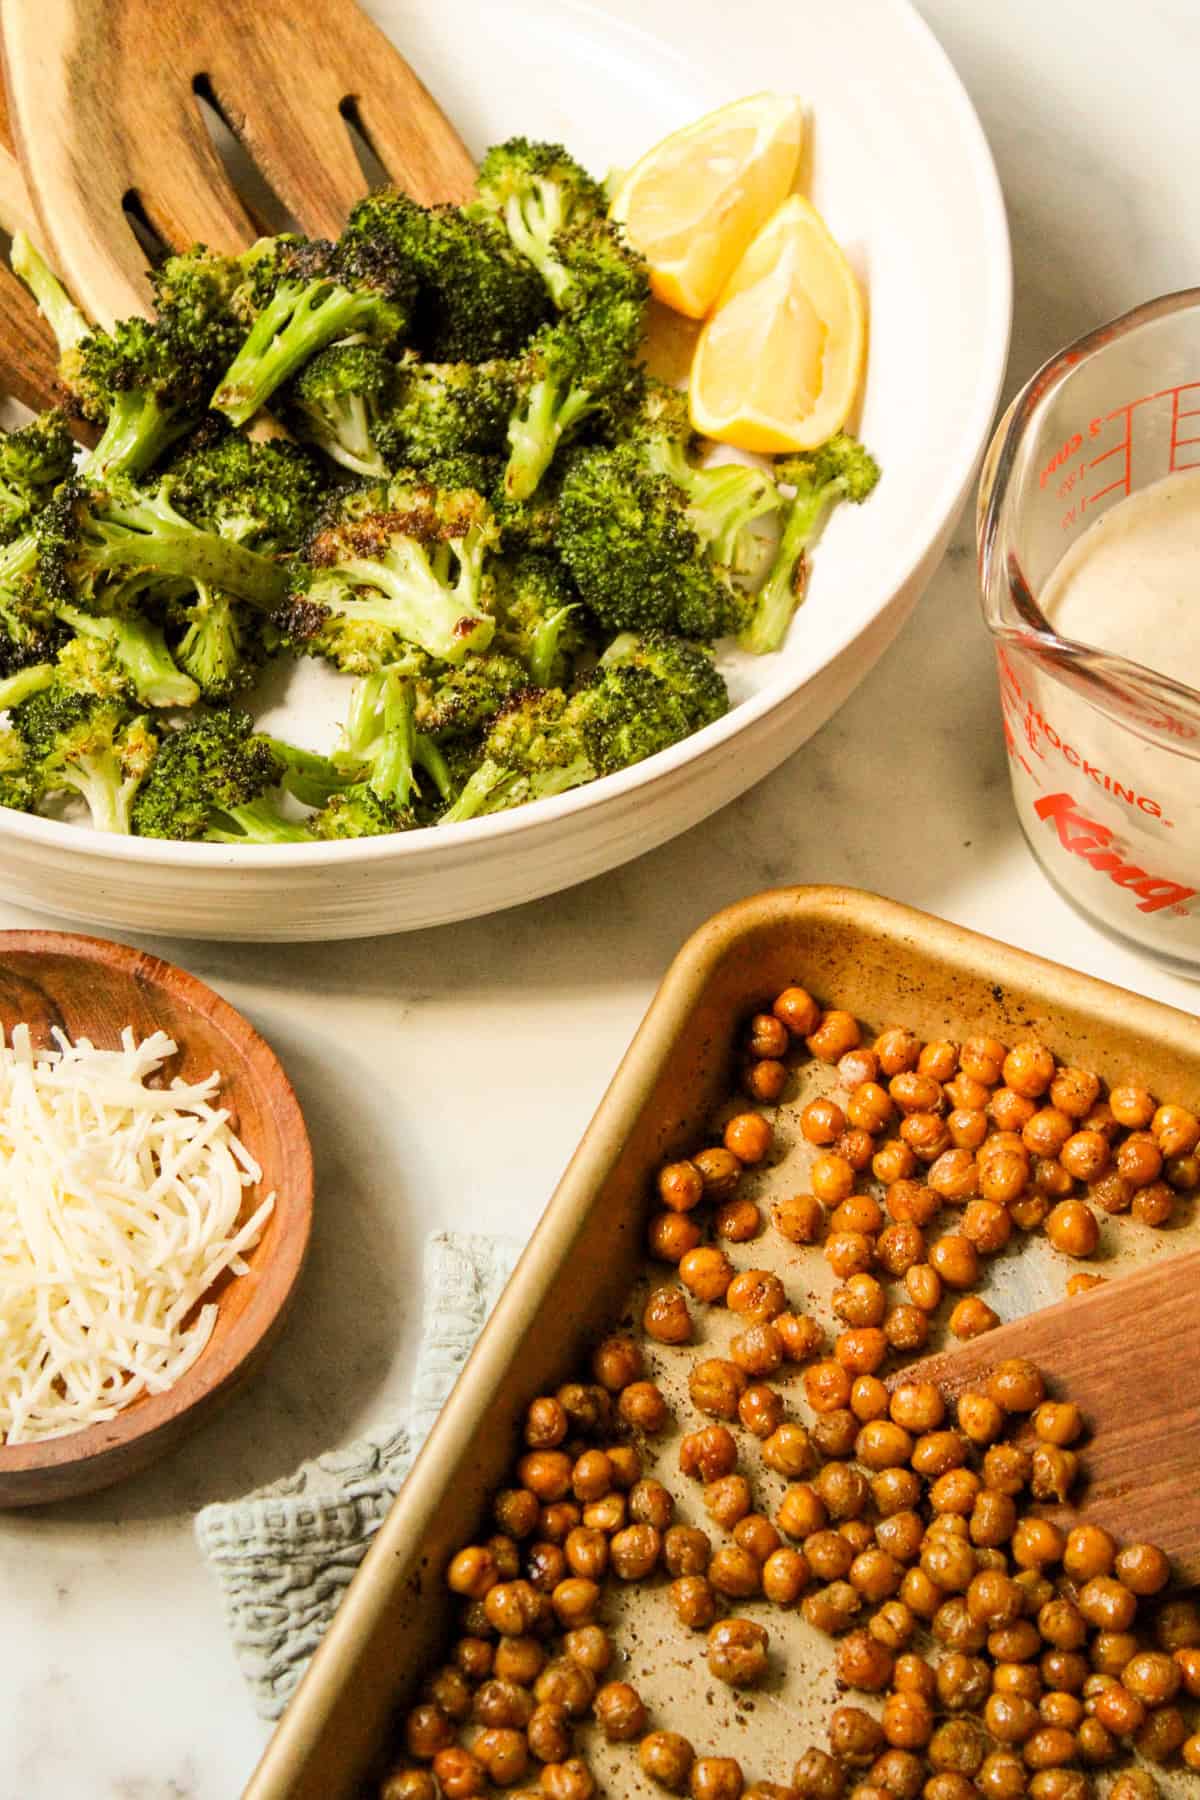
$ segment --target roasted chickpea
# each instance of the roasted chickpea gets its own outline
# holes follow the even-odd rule
[[[691,1770],[689,1791],[693,1800],[739,1800],[743,1792],[744,1780],[740,1766],[733,1758],[705,1757],[697,1760]]]
[[[915,1305],[901,1304],[892,1308],[885,1319],[883,1330],[889,1344],[895,1350],[907,1352],[923,1349],[928,1339],[929,1329],[929,1316]]]
[[[871,1166],[874,1177],[886,1186],[900,1180],[910,1178],[918,1167],[917,1158],[909,1145],[898,1138],[885,1140],[872,1158]]]
[[[621,1390],[618,1399],[618,1415],[624,1423],[649,1435],[654,1435],[663,1430],[669,1419],[669,1409],[664,1395],[653,1381],[637,1379]]]
[[[798,1800],[842,1800],[845,1786],[845,1775],[835,1758],[815,1747],[810,1747],[794,1766],[791,1789],[786,1791],[794,1794]]]
[[[678,1345],[690,1342],[692,1335],[692,1323],[684,1295],[678,1288],[667,1286],[653,1290],[644,1307],[642,1322],[646,1335],[654,1341],[669,1345]]]
[[[607,1633],[601,1626],[592,1623],[575,1626],[564,1634],[563,1644],[565,1655],[573,1662],[594,1675],[602,1674],[610,1665],[613,1657],[613,1649]]]
[[[836,1581],[847,1575],[854,1559],[855,1552],[848,1540],[838,1531],[831,1529],[818,1529],[804,1539],[804,1554],[814,1576],[825,1582]]]
[[[935,1477],[965,1465],[968,1455],[968,1446],[961,1434],[953,1430],[941,1430],[926,1433],[915,1442],[911,1461],[914,1471],[927,1478]]]
[[[585,1762],[581,1758],[573,1757],[558,1763],[548,1763],[542,1768],[540,1780],[541,1790],[547,1800],[591,1800],[596,1791],[595,1781]]]
[[[726,1529],[730,1529],[751,1512],[753,1501],[749,1484],[745,1477],[739,1474],[729,1474],[705,1487],[704,1498],[705,1509],[714,1522]]]
[[[832,1145],[846,1127],[847,1115],[835,1101],[828,1097],[818,1097],[807,1103],[800,1115],[800,1125],[803,1136],[811,1145],[824,1146]]]
[[[1013,1047],[1004,1058],[1001,1070],[1006,1085],[1025,1097],[1038,1098],[1049,1089],[1055,1075],[1055,1061],[1050,1051],[1033,1039]]]
[[[747,1112],[736,1115],[728,1121],[724,1129],[723,1140],[724,1147],[733,1154],[744,1164],[755,1164],[761,1162],[770,1150],[773,1136],[772,1128],[769,1121],[761,1114],[756,1112]]]
[[[865,1425],[858,1435],[855,1448],[857,1458],[865,1468],[877,1472],[887,1468],[900,1467],[907,1463],[913,1449],[913,1439],[909,1431],[891,1419],[876,1419]]]
[[[1039,1442],[1031,1452],[1031,1473],[1030,1488],[1035,1499],[1062,1502],[1066,1500],[1078,1474],[1078,1458],[1075,1452]]]
[[[996,1549],[1009,1542],[1017,1525],[1017,1512],[1013,1497],[984,1488],[975,1499],[970,1517],[969,1532],[972,1543],[981,1548]]]
[[[1161,1182],[1156,1182],[1135,1192],[1131,1205],[1131,1216],[1140,1223],[1156,1229],[1169,1223],[1174,1211],[1174,1197],[1169,1186]]]
[[[852,1385],[850,1373],[837,1360],[825,1360],[810,1365],[804,1372],[805,1397],[812,1409],[819,1414],[833,1412],[847,1407]]]
[[[762,1453],[764,1463],[770,1468],[792,1480],[807,1475],[812,1469],[816,1461],[809,1433],[799,1424],[787,1422],[780,1425],[764,1443]]]
[[[1019,1135],[1037,1111],[1033,1100],[1007,1087],[1001,1087],[991,1097],[987,1109],[999,1132]]]
[[[976,1286],[980,1276],[979,1256],[975,1244],[968,1238],[960,1234],[949,1234],[935,1241],[929,1249],[929,1262],[945,1286],[955,1290]]]
[[[390,1772],[383,1780],[378,1791],[378,1800],[437,1800],[437,1788],[435,1780],[430,1771],[416,1768],[401,1767]]]
[[[762,1214],[758,1206],[748,1198],[735,1198],[718,1205],[713,1215],[713,1229],[716,1236],[725,1240],[738,1243],[750,1241],[761,1233],[764,1223]],[[769,1065],[759,1065],[760,1070]]]
[[[869,1692],[880,1692],[889,1684],[893,1668],[893,1656],[887,1649],[864,1630],[855,1630],[846,1635],[838,1645],[836,1664],[839,1681],[847,1687]]]
[[[735,1363],[719,1358],[707,1358],[695,1364],[689,1374],[688,1385],[689,1396],[697,1409],[719,1419],[732,1420],[737,1419],[738,1403],[748,1384],[746,1375]]]
[[[1106,1800],[1157,1800],[1160,1791],[1153,1777],[1146,1771],[1139,1769],[1128,1769],[1120,1773],[1108,1790]]]
[[[663,1539],[663,1561],[669,1573],[674,1576],[702,1574],[707,1570],[711,1556],[711,1543],[706,1533],[698,1528],[678,1525],[669,1528]]]
[[[689,1629],[707,1629],[716,1618],[716,1592],[705,1576],[701,1575],[680,1576],[673,1582],[669,1591],[670,1602],[678,1620]]]
[[[742,1087],[747,1097],[762,1104],[773,1104],[780,1099],[788,1080],[788,1066],[781,1061],[765,1058],[747,1063],[742,1073]]]
[[[840,1706],[832,1713],[829,1724],[829,1740],[831,1752],[838,1761],[853,1767],[867,1767],[882,1750],[885,1742],[882,1725],[876,1719],[862,1709],[849,1706]]]
[[[1046,1651],[1041,1657],[1038,1666],[1043,1681],[1052,1692],[1076,1695],[1081,1692],[1091,1672],[1087,1660],[1081,1653],[1056,1649]],[[1053,1719],[1046,1722],[1062,1723],[1062,1719]]]
[[[686,1255],[700,1244],[702,1234],[700,1226],[692,1216],[664,1211],[654,1215],[649,1224],[647,1241],[650,1255],[655,1260],[678,1265]]]
[[[759,1378],[777,1372],[784,1360],[784,1341],[772,1323],[751,1324],[745,1331],[735,1335],[729,1346],[730,1358],[746,1375]]]
[[[827,1262],[835,1274],[843,1278],[868,1270],[874,1260],[874,1240],[871,1234],[856,1230],[830,1232],[826,1240],[823,1252]]]
[[[875,1537],[880,1548],[899,1564],[906,1565],[912,1563],[919,1556],[924,1540],[924,1523],[919,1514],[911,1510],[901,1510],[878,1519],[875,1526]]]
[[[882,1330],[876,1327],[860,1327],[841,1332],[835,1342],[835,1358],[853,1376],[872,1374],[881,1366],[888,1353],[888,1342]]]
[[[779,1278],[768,1271],[749,1269],[736,1274],[726,1291],[725,1302],[731,1311],[753,1323],[767,1323],[786,1311],[786,1296]]]
[[[593,1673],[569,1658],[558,1658],[548,1662],[534,1685],[534,1696],[539,1705],[553,1705],[562,1707],[572,1719],[584,1717],[590,1709],[596,1692],[597,1684]]]
[[[734,1687],[751,1686],[765,1674],[768,1658],[768,1636],[763,1628],[751,1621],[734,1617],[718,1622],[709,1630],[707,1646],[707,1661],[710,1672],[716,1678]]]
[[[650,1525],[634,1524],[615,1534],[610,1541],[610,1566],[614,1575],[625,1581],[639,1580],[648,1575],[658,1562],[662,1546],[662,1534]]]
[[[824,1530],[828,1522],[828,1514],[823,1502],[813,1486],[807,1482],[788,1486],[778,1509],[775,1522],[785,1536],[799,1540],[807,1539],[812,1534]]]
[[[493,1728],[483,1731],[474,1741],[473,1754],[481,1764],[493,1785],[501,1787],[511,1786],[525,1776],[530,1763],[526,1737],[522,1731],[509,1728]]]
[[[1142,1700],[1125,1688],[1121,1682],[1113,1681],[1092,1702],[1093,1715],[1116,1737],[1129,1737],[1139,1731],[1146,1719],[1146,1707]]]
[[[1178,1598],[1167,1602],[1160,1607],[1155,1620],[1155,1637],[1159,1647],[1173,1653],[1180,1649],[1200,1647],[1200,1607],[1194,1599]],[[1130,1586],[1123,1572],[1121,1572],[1124,1585]]]
[[[609,1554],[609,1537],[600,1529],[581,1526],[573,1529],[568,1535],[562,1548],[567,1564],[573,1575],[583,1577],[593,1581],[601,1578],[607,1570]]]
[[[934,1769],[973,1777],[981,1766],[988,1748],[987,1741],[978,1724],[972,1719],[961,1717],[945,1722],[934,1732],[927,1749],[928,1759]]]
[[[1115,1573],[1124,1586],[1137,1596],[1148,1596],[1158,1593],[1170,1580],[1170,1565],[1165,1555],[1155,1547],[1147,1544],[1136,1544],[1123,1547],[1115,1556]]]
[[[774,1205],[772,1214],[776,1229],[790,1242],[806,1245],[816,1243],[822,1234],[824,1227],[825,1211],[819,1200],[809,1192],[788,1197]]]
[[[743,1172],[742,1162],[732,1151],[722,1146],[717,1146],[699,1152],[691,1160],[700,1171],[704,1186],[704,1194],[707,1199],[718,1200],[728,1197],[736,1188]]]
[[[850,1398],[850,1408],[856,1419],[865,1424],[887,1419],[890,1399],[886,1385],[875,1375],[862,1375],[855,1380],[852,1386]]]
[[[782,1340],[787,1360],[794,1363],[803,1363],[819,1355],[825,1349],[825,1333],[814,1318],[786,1311],[776,1315],[772,1321]]]
[[[628,1514],[633,1522],[651,1525],[664,1532],[671,1522],[674,1510],[674,1501],[668,1489],[659,1481],[652,1479],[639,1479],[630,1490],[628,1500]]]
[[[495,1559],[490,1550],[480,1546],[470,1546],[453,1556],[447,1571],[446,1580],[450,1589],[471,1599],[482,1600],[500,1578]]]
[[[1189,1735],[1188,1726],[1181,1712],[1173,1706],[1162,1706],[1150,1711],[1144,1724],[1135,1736],[1135,1745],[1138,1752],[1144,1759],[1156,1764],[1167,1764],[1183,1746]]]
[[[862,1598],[847,1581],[837,1580],[806,1595],[801,1605],[801,1613],[809,1624],[829,1636],[836,1636],[849,1629],[862,1608]]]
[[[614,1485],[612,1464],[607,1454],[600,1450],[586,1450],[575,1462],[572,1469],[572,1491],[577,1499],[584,1502],[600,1499],[610,1491]]]
[[[771,1552],[762,1564],[761,1585],[764,1596],[774,1604],[787,1607],[795,1604],[811,1580],[811,1572],[806,1557],[799,1551],[790,1547],[782,1547]]]
[[[742,1395],[738,1404],[738,1421],[755,1436],[761,1439],[769,1438],[783,1421],[784,1407],[782,1397],[773,1389],[763,1384],[751,1384]]]
[[[882,1470],[871,1482],[873,1502],[882,1518],[886,1518],[894,1514],[912,1510],[919,1502],[922,1491],[921,1479],[910,1469],[896,1469]]]
[[[928,1263],[916,1263],[905,1272],[904,1281],[912,1304],[923,1312],[931,1313],[937,1310],[942,1298],[942,1279]]]
[[[616,1681],[604,1685],[596,1695],[593,1711],[606,1739],[610,1742],[627,1742],[638,1738],[644,1731],[647,1717],[645,1707],[636,1690],[628,1682]]]
[[[452,1745],[438,1751],[433,1757],[432,1768],[441,1792],[449,1800],[468,1800],[487,1792],[487,1773],[483,1765],[472,1752],[460,1746]]]
[[[1096,1577],[1086,1583],[1079,1593],[1077,1602],[1080,1613],[1088,1623],[1101,1630],[1123,1632],[1132,1627],[1137,1607],[1136,1596],[1118,1580],[1106,1577]]]
[[[862,1472],[851,1464],[830,1461],[825,1463],[815,1478],[813,1486],[826,1507],[829,1517],[834,1520],[859,1519],[865,1511],[870,1494],[869,1482]]]
[[[952,1310],[947,1323],[952,1334],[962,1340],[969,1340],[984,1334],[1001,1323],[999,1315],[977,1295],[967,1295],[958,1301]]]
[[[688,1435],[680,1442],[679,1465],[683,1474],[710,1483],[732,1472],[737,1462],[737,1443],[725,1426],[707,1426]]]
[[[772,1006],[772,1012],[785,1026],[792,1037],[806,1037],[816,1030],[822,1016],[820,1007],[807,991],[796,985],[782,991]]]
[[[937,1697],[942,1707],[949,1712],[976,1711],[981,1708],[989,1692],[991,1670],[987,1663],[981,1658],[954,1651],[939,1664],[936,1671]]]
[[[694,1297],[708,1303],[717,1303],[723,1300],[734,1276],[734,1267],[725,1252],[718,1247],[702,1245],[687,1252],[679,1262],[679,1275],[682,1283]]]
[[[977,1557],[974,1548],[965,1539],[942,1534],[927,1537],[921,1552],[920,1565],[925,1574],[944,1592],[965,1593],[977,1571]]]

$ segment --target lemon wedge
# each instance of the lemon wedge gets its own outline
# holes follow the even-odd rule
[[[753,237],[788,193],[796,177],[804,133],[804,112],[796,97],[762,93],[727,105],[668,136],[646,154],[625,177],[610,207],[610,217],[624,227],[627,240],[647,258],[653,294],[669,307],[692,318],[703,318],[711,309]]]
[[[843,427],[856,399],[865,360],[866,318],[861,289],[839,246],[810,202],[793,194],[780,205],[749,246],[722,293],[697,342],[690,378],[690,412],[695,429],[712,438],[755,453],[784,453],[814,448]]]

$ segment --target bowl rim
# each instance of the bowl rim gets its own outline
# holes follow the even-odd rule
[[[912,0],[883,0],[900,28],[907,31],[938,82],[948,111],[956,115],[958,142],[977,191],[979,226],[991,275],[988,290],[990,315],[979,335],[980,359],[970,400],[955,438],[939,455],[940,474],[933,495],[902,542],[888,573],[879,578],[866,611],[831,631],[821,663],[800,675],[782,673],[717,721],[642,762],[565,793],[482,818],[377,837],[331,842],[246,846],[121,836],[66,822],[0,809],[0,835],[106,862],[193,871],[201,881],[232,868],[267,871],[321,867],[343,868],[395,861],[397,868],[464,847],[497,844],[514,833],[552,826],[563,817],[582,817],[669,777],[778,711],[867,631],[914,576],[958,506],[986,444],[1007,368],[1013,309],[1012,251],[1002,187],[984,128],[962,80],[932,28],[916,10]]]
[[[182,1421],[184,1415],[218,1396],[263,1349],[294,1295],[311,1240],[314,1194],[314,1171],[311,1144],[298,1097],[274,1050],[241,1012],[197,976],[153,954],[113,940],[69,932],[31,929],[0,931],[0,965],[8,954],[56,955],[118,968],[149,991],[168,990],[190,1012],[207,1017],[237,1046],[257,1087],[268,1077],[272,1094],[271,1112],[281,1137],[285,1137],[297,1163],[288,1202],[296,1217],[271,1251],[272,1268],[284,1276],[272,1305],[259,1316],[251,1304],[241,1314],[223,1345],[219,1367],[208,1366],[209,1345],[184,1374],[161,1394],[144,1394],[108,1421],[17,1446],[0,1443],[0,1479],[7,1483],[25,1476],[34,1484],[38,1475],[97,1464]]]

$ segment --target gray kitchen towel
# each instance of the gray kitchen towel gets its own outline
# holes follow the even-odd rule
[[[198,1545],[221,1587],[234,1650],[260,1716],[273,1720],[282,1713],[334,1614],[344,1592],[449,1393],[520,1252],[519,1244],[478,1235],[448,1233],[432,1236],[425,1245],[423,1325],[410,1406],[405,1417],[389,1421],[346,1448],[321,1455],[288,1476],[233,1502],[209,1505],[196,1516],[195,1528]]]

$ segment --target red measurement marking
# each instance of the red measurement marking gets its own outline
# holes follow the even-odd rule
[[[1169,469],[1173,473],[1179,470],[1200,466],[1197,460],[1179,461],[1179,451],[1188,446],[1200,446],[1200,436],[1180,437],[1181,421],[1200,417],[1200,406],[1183,407],[1180,400],[1183,395],[1200,395],[1200,381],[1182,385],[1170,391],[1172,395],[1172,415]]]

